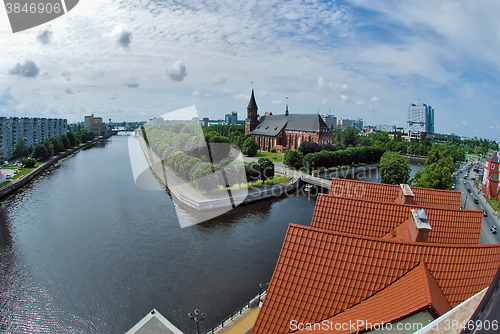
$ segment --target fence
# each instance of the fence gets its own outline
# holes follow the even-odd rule
[[[208,331],[204,333],[209,334],[214,334],[222,332],[224,329],[224,324],[226,327],[231,324],[234,320],[239,318],[246,314],[250,309],[254,307],[258,307],[258,303],[265,298],[268,286],[262,289],[262,293],[258,292],[260,293],[248,302],[223,320],[215,326]]]

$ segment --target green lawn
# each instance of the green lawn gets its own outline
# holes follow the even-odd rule
[[[489,199],[488,200],[487,195],[483,195],[486,200],[491,206],[494,211],[500,212],[500,208],[498,200],[494,199],[496,198]]]
[[[282,162],[283,160],[284,153],[273,153],[259,150],[255,156],[253,157],[256,158],[267,158],[271,160],[273,162]]]
[[[11,183],[10,181],[5,181],[1,183],[0,184],[0,188],[7,185]]]
[[[24,168],[21,170],[16,174],[14,174],[12,178],[15,179],[16,179],[22,176],[26,175],[31,172],[34,168]]]

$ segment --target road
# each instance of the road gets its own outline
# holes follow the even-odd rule
[[[471,178],[477,178],[477,174],[471,170],[465,180],[465,185],[464,182],[464,177],[468,171],[465,170],[457,175],[455,183],[456,185],[456,190],[462,192],[462,208],[465,204],[465,209],[474,210],[486,210],[488,214],[488,217],[483,217],[481,235],[480,240],[480,244],[485,244],[500,243],[500,222],[494,214],[494,212],[490,205],[488,204],[481,193],[478,194],[478,190],[474,186],[474,181],[471,181]],[[491,225],[496,226],[499,232],[496,234],[491,233],[489,228]],[[479,204],[474,204],[474,198],[478,198]],[[470,194],[467,189],[472,189]]]

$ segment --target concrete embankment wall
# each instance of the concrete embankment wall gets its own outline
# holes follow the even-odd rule
[[[0,190],[0,200],[7,196],[15,192],[30,182],[35,178],[40,175],[47,170],[52,166],[58,161],[71,155],[76,153],[81,150],[91,146],[100,140],[96,139],[78,147],[71,149],[51,159],[46,162],[41,166],[35,169],[31,172],[18,180],[12,182],[12,184],[5,187]]]

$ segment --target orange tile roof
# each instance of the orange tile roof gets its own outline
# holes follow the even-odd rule
[[[399,185],[393,185],[362,181],[339,178],[333,178],[331,184],[330,195],[341,197],[355,198],[373,201],[390,202],[395,202],[398,198],[401,188]],[[410,187],[414,195],[413,200],[413,204],[419,206],[447,208],[450,209],[460,209],[461,203],[461,192],[457,191],[452,191]]]
[[[328,324],[321,330],[300,330],[295,333],[299,334],[342,333],[346,333],[347,324],[356,324],[355,329],[361,331],[371,329],[366,324],[394,323],[420,311],[430,311],[437,316],[441,316],[452,308],[449,304],[432,275],[423,262],[412,269],[406,274],[385,288],[368,298],[348,309],[332,317],[328,318],[324,324]],[[323,321],[321,321],[316,328],[321,328]],[[361,319],[363,323],[356,323]]]
[[[311,227],[364,236],[392,238],[388,235],[393,229],[396,233],[396,238],[409,241],[404,230],[408,228],[408,220],[412,219],[411,209],[419,209],[424,208],[432,229],[427,240],[432,243],[469,244],[479,245],[482,220],[482,211],[476,210],[455,210],[421,206],[379,202],[350,198],[345,198],[327,195],[319,194],[312,220]]]
[[[304,323],[314,323],[333,316],[361,302],[389,285],[405,274],[421,262],[425,263],[437,283],[452,308],[489,285],[500,263],[500,244],[467,246],[423,243],[412,243],[368,237],[363,237],[292,224],[290,224],[262,309],[252,330],[252,334],[289,333],[291,319]]]

